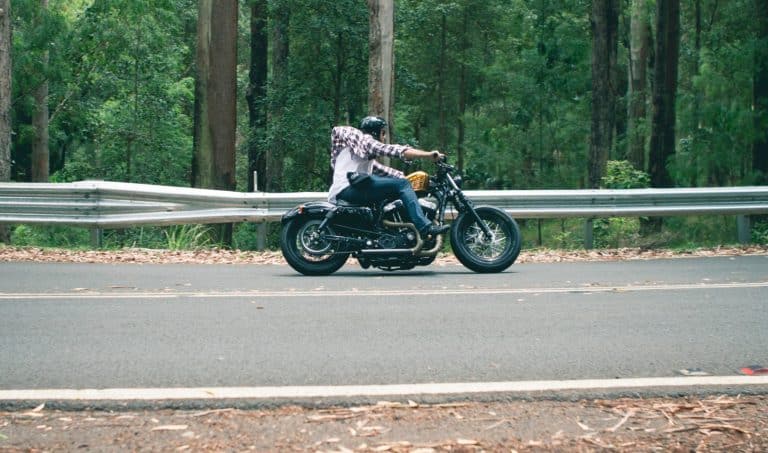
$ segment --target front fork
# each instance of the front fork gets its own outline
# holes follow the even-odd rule
[[[454,198],[457,202],[455,204],[458,210],[462,212],[468,211],[475,221],[480,227],[484,234],[484,239],[489,240],[493,239],[493,233],[477,213],[471,200],[467,199],[461,191],[455,192]]]

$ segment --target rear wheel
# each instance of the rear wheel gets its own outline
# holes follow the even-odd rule
[[[516,222],[504,211],[494,207],[486,206],[484,207],[474,208],[478,216],[485,225],[490,233],[488,236],[472,214],[466,212],[460,215],[451,226],[450,240],[453,251],[459,261],[468,268],[476,272],[483,273],[501,272],[513,264],[519,254],[521,246],[520,230]]]
[[[305,275],[327,275],[333,273],[344,265],[349,255],[345,253],[339,254],[335,253],[334,244],[324,239],[318,229],[323,219],[299,217],[288,222],[282,229],[280,241],[282,253],[289,265],[297,271]],[[325,227],[328,232],[332,233],[329,227]]]

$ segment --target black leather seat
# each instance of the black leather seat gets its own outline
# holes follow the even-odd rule
[[[360,207],[367,206],[363,204],[359,204],[351,203],[351,202],[339,199],[336,199],[336,205],[340,207]]]

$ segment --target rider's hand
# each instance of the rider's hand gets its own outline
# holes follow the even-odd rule
[[[442,153],[436,150],[434,150],[430,152],[430,158],[433,162],[437,162],[441,161],[445,159],[445,154]]]

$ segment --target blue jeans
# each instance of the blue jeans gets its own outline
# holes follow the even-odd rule
[[[400,199],[403,203],[405,209],[411,221],[421,233],[430,225],[430,221],[425,216],[418,202],[418,198],[413,189],[409,181],[405,179],[381,176],[377,175],[371,175],[371,181],[362,188],[350,186],[341,191],[336,198],[355,204],[368,204],[382,201],[388,199]]]

